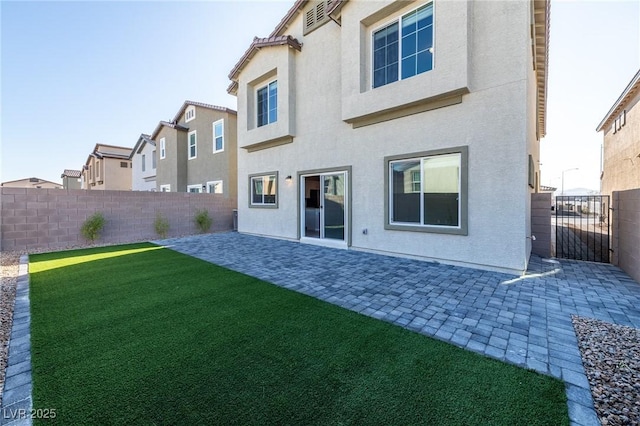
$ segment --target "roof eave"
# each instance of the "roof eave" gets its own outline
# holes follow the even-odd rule
[[[618,114],[624,107],[631,97],[635,95],[636,91],[640,88],[640,69],[638,71],[607,113],[596,129],[597,133],[598,132],[605,128],[612,118]]]

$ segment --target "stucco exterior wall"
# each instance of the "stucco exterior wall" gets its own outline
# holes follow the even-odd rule
[[[137,191],[156,191],[156,171],[157,167],[153,167],[153,157],[156,156],[156,161],[158,160],[157,156],[156,147],[148,143],[144,143],[144,145],[139,153],[135,153],[132,157],[132,190]],[[142,166],[143,154],[145,157],[145,171],[142,170]]]
[[[285,177],[304,170],[350,168],[351,248],[519,273],[525,270],[531,248],[530,189],[528,185],[528,154],[533,153],[538,159],[533,102],[535,95],[532,68],[530,29],[531,10],[529,2],[438,2],[435,8],[435,55],[433,71],[375,89],[363,87],[356,71],[362,72],[369,60],[361,47],[372,35],[362,29],[362,21],[383,22],[370,17],[394,2],[381,2],[349,2],[342,8],[342,28],[331,21],[304,37],[301,16],[291,23],[286,32],[304,43],[301,53],[289,48],[295,67],[283,60],[282,65],[294,70],[295,92],[293,108],[278,105],[279,121],[281,108],[289,108],[288,119],[293,113],[295,134],[291,143],[251,152],[242,148],[246,140],[253,140],[252,130],[243,124],[251,120],[250,79],[281,65],[273,62],[271,52],[285,47],[265,48],[250,60],[240,75],[238,93],[239,146],[238,154],[239,196],[239,231],[288,239],[299,239],[298,181],[287,182]],[[468,146],[468,236],[392,230],[385,230],[385,205],[384,186],[387,175],[384,157],[457,147]],[[278,209],[249,208],[249,175],[278,170]],[[356,120],[383,114],[386,107],[401,110],[414,102],[416,84],[421,94],[419,101],[428,104],[455,91],[461,100],[448,106],[395,118],[390,117],[358,127]],[[439,64],[453,73],[451,81],[438,74]],[[389,18],[405,11],[397,9]]]
[[[163,214],[170,224],[168,236],[177,236],[195,234],[199,232],[194,224],[193,219],[197,210],[206,208],[213,220],[211,232],[231,231],[233,223],[232,212],[237,200],[213,194],[163,193],[153,192],[63,190],[59,189],[23,189],[2,187],[0,191],[0,250],[26,250],[40,248],[62,248],[88,244],[79,232],[82,223],[95,212],[102,212],[106,220],[106,224],[98,243],[121,243],[159,239],[153,226],[157,213]]]
[[[602,195],[612,195],[613,191],[619,191],[640,188],[640,92],[628,104],[626,108],[626,124],[615,133],[612,124],[605,129],[604,137],[602,185],[601,189]]]
[[[613,211],[612,232],[612,263],[619,266],[633,278],[640,283],[640,188],[635,190],[617,191],[613,191],[612,202]]]

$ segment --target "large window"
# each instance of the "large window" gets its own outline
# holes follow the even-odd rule
[[[193,184],[195,185],[187,185],[187,192],[192,193],[201,193],[203,188],[202,189],[202,185],[198,184]]]
[[[277,173],[272,173],[261,175],[254,175],[250,176],[250,206],[255,207],[277,207]]]
[[[257,90],[257,126],[260,127],[277,121],[277,80]]]
[[[373,32],[373,88],[378,87],[428,71],[433,68],[433,4],[428,4],[404,15],[400,18]]]
[[[193,159],[197,157],[197,133],[196,131],[192,131],[188,133],[188,159]]]
[[[224,151],[224,129],[223,120],[219,120],[213,123],[213,153]]]
[[[385,162],[388,175],[387,190],[387,221],[385,226],[390,229],[466,234],[467,222],[466,202],[467,174],[467,147],[461,147],[450,150],[442,150],[403,156],[387,157]]]

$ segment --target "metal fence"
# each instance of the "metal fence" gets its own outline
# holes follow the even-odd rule
[[[583,196],[557,196],[554,207],[555,213],[556,257],[563,258],[607,263],[610,262],[610,203],[609,196],[597,195]]]

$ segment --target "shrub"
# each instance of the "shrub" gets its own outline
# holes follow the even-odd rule
[[[162,238],[166,237],[170,228],[169,223],[166,217],[159,213],[157,213],[156,216],[154,223],[155,232]]]
[[[209,215],[208,211],[203,209],[197,211],[194,219],[195,224],[202,233],[206,233],[210,228],[212,224],[213,220]]]
[[[81,233],[88,241],[93,242],[99,238],[100,234],[103,229],[105,222],[105,218],[101,212],[96,212],[91,216],[87,218],[81,227]]]

